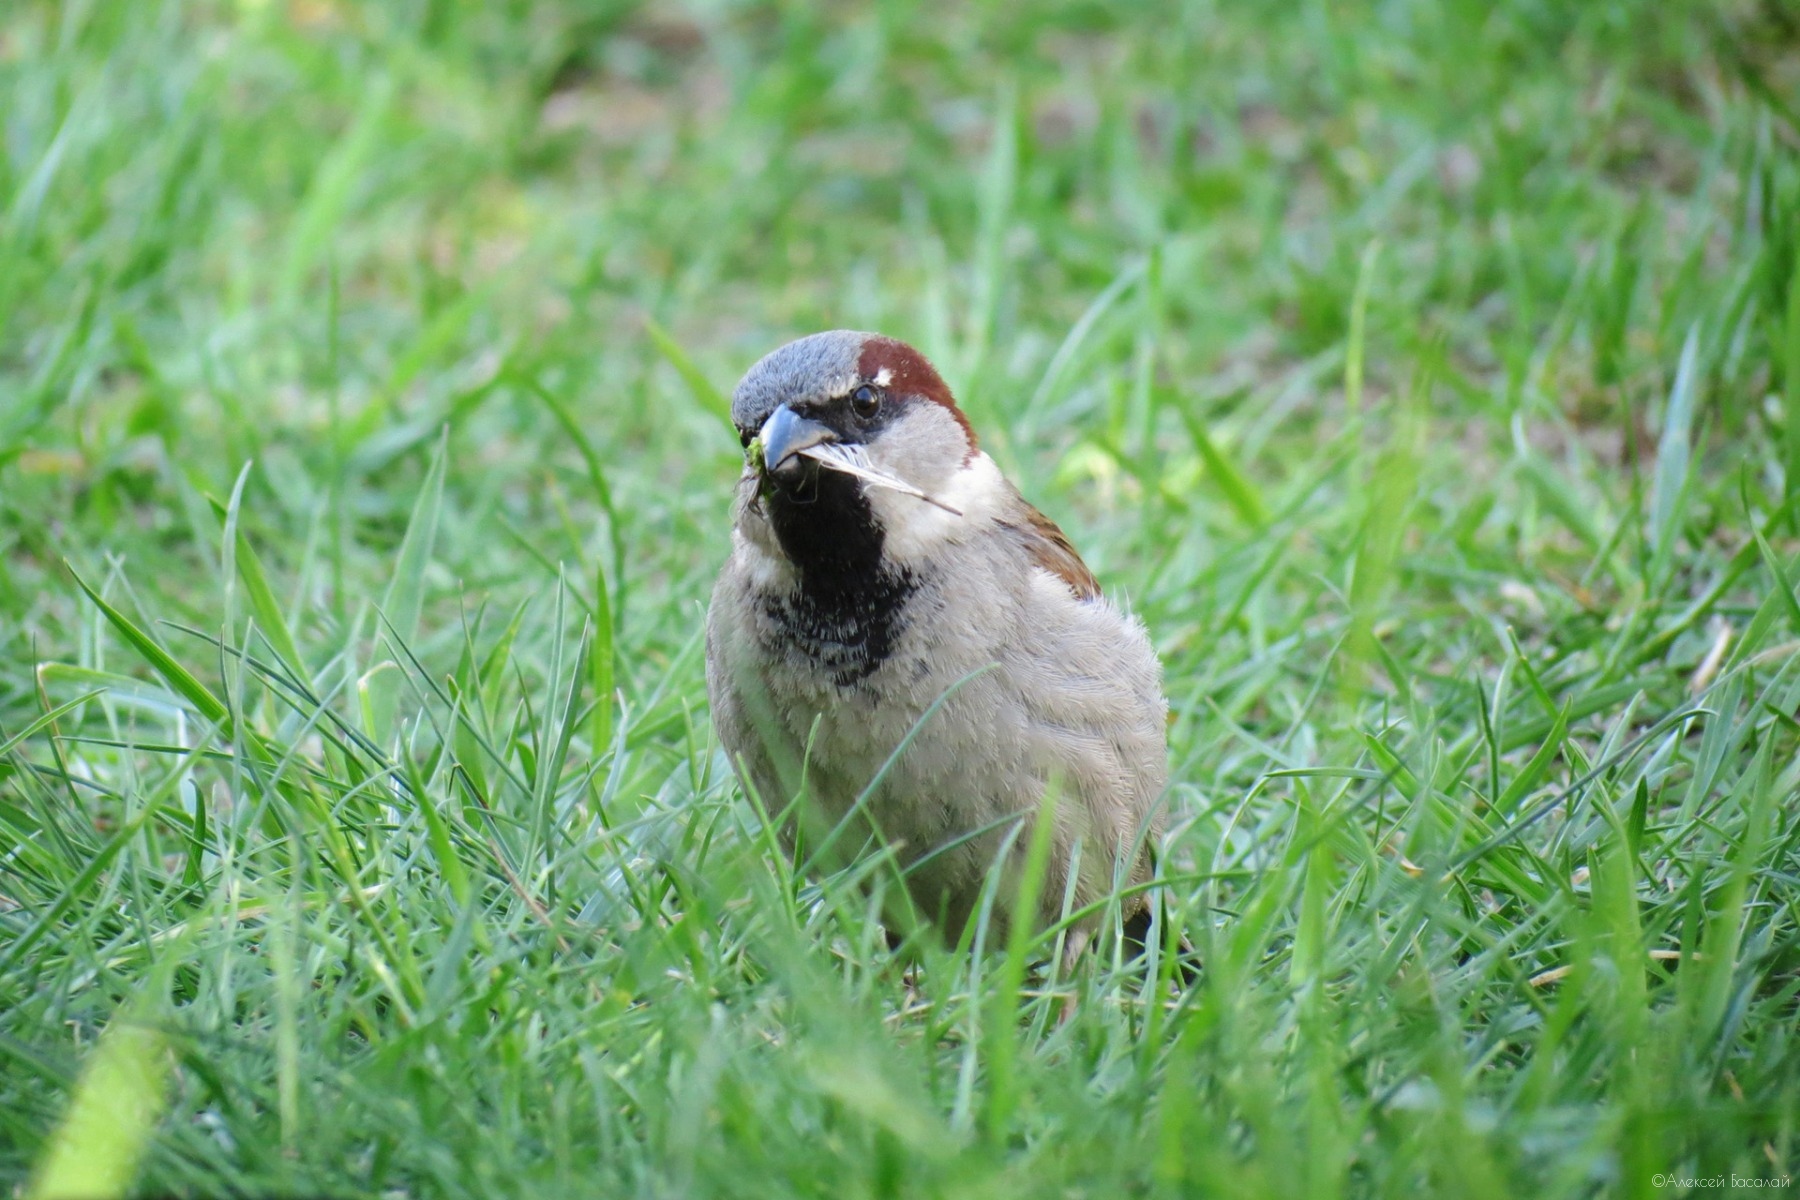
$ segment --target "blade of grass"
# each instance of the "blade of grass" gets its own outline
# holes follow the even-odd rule
[[[281,606],[277,600],[255,551],[240,528],[241,500],[251,467],[247,462],[240,473],[227,505],[222,506],[212,497],[207,498],[217,514],[223,519],[225,528],[223,557],[228,569],[233,565],[245,588],[257,626],[282,665],[309,692],[314,687]]]
[[[986,1024],[988,1090],[982,1125],[989,1140],[1004,1140],[1020,1101],[1016,1065],[1020,1050],[1019,999],[1036,930],[1039,900],[1047,873],[1061,783],[1054,778],[1043,791],[1019,873],[1007,928],[1005,955],[992,995],[992,1014]]]
[[[676,371],[687,387],[691,396],[705,412],[723,422],[728,428],[732,427],[731,408],[728,398],[714,387],[675,338],[654,319],[646,316],[643,322],[645,332],[658,352]]]

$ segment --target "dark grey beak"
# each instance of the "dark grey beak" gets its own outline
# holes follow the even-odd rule
[[[764,469],[769,472],[779,471],[805,449],[823,443],[837,440],[837,435],[825,425],[799,416],[785,405],[776,409],[763,425],[759,435],[763,450]]]

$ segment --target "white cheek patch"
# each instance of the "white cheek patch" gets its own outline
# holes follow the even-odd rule
[[[953,473],[943,486],[934,492],[935,499],[959,512],[960,516],[912,497],[891,491],[872,491],[867,494],[885,533],[884,552],[897,563],[915,563],[926,559],[943,546],[966,539],[976,529],[987,525],[1005,497],[1005,481],[996,466],[986,453],[979,453],[969,464]]]

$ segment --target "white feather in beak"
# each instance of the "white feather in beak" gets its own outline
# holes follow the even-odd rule
[[[806,446],[797,453],[812,460],[823,467],[861,479],[869,483],[915,497],[958,517],[963,516],[962,511],[940,500],[914,485],[876,468],[870,463],[865,448],[859,445],[829,442]]]

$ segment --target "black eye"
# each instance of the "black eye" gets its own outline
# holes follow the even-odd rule
[[[881,401],[881,394],[876,388],[865,384],[857,388],[850,397],[852,410],[859,418],[867,419],[872,417],[878,412]]]

